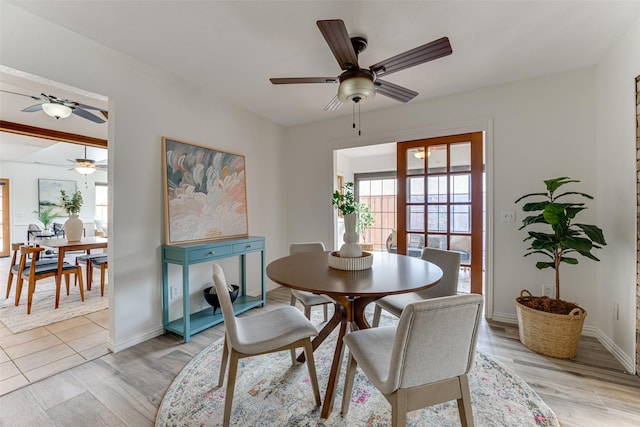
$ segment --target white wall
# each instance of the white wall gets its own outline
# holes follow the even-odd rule
[[[608,245],[602,256],[598,272],[597,305],[598,327],[608,340],[610,349],[618,353],[628,369],[634,366],[636,313],[636,214],[636,120],[635,79],[640,73],[640,19],[627,32],[596,68],[596,105],[597,127],[596,131],[597,175],[597,186],[598,218],[604,230]],[[613,302],[619,303],[619,320],[613,320]]]
[[[76,182],[76,189],[82,193],[83,199],[83,204],[80,214],[80,218],[85,224],[85,231],[87,236],[93,235],[94,231],[95,193],[95,182],[107,183],[107,173],[99,170],[86,178],[74,170],[70,171],[64,168],[42,165],[32,165],[21,163],[2,161],[2,153],[0,153],[0,177],[10,179],[10,193],[11,217],[10,242],[25,242],[28,224],[33,223],[43,226],[34,212],[38,209],[38,179],[72,180]],[[62,224],[67,217],[60,217],[53,220]],[[0,147],[2,147],[2,140],[4,133],[0,132]]]
[[[118,350],[162,333],[161,272],[161,245],[164,241],[163,192],[161,165],[161,137],[165,136],[246,155],[249,228],[250,235],[266,236],[268,261],[275,258],[284,247],[286,213],[282,176],[279,171],[287,170],[282,153],[283,128],[200,89],[192,87],[155,69],[34,16],[6,2],[1,2],[0,45],[3,65],[109,97],[109,151],[110,223],[115,224],[110,233],[109,257],[110,305],[111,309],[110,342],[112,348]],[[196,269],[192,274],[192,294],[198,294],[209,279],[209,269]]]

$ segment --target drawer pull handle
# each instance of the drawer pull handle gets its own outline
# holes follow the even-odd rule
[[[249,244],[248,243],[247,248],[252,248],[252,246],[253,245]]]
[[[212,251],[208,254],[213,255],[217,254],[216,253],[215,251]]]

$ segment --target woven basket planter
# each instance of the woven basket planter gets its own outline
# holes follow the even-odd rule
[[[567,315],[549,313],[533,309],[526,306],[520,302],[534,298],[528,290],[522,290],[520,296],[516,300],[516,307],[518,320],[520,341],[529,349],[543,355],[557,358],[568,359],[576,356],[584,321],[587,315],[586,311],[579,307],[574,309]]]

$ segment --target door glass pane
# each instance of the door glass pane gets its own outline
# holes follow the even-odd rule
[[[447,175],[441,175],[439,176],[430,176],[427,178],[428,186],[427,199],[427,203],[446,203],[448,198],[447,195]]]
[[[424,205],[412,205],[407,207],[407,231],[424,231]]]
[[[428,147],[428,173],[442,173],[447,172],[447,145],[435,145]]]
[[[471,201],[471,174],[456,174],[450,176],[451,182],[451,202],[456,203],[463,203]]]
[[[464,205],[451,205],[451,233],[471,233],[471,204],[466,204]]]
[[[424,203],[424,197],[425,193],[424,184],[424,177],[417,177],[413,178],[407,178],[407,203]]]
[[[455,143],[450,145],[450,154],[451,158],[450,165],[451,171],[471,171],[471,146],[470,142],[464,142],[460,143]]]
[[[447,232],[448,225],[447,222],[447,205],[427,205],[428,213],[428,231],[433,232]]]
[[[407,157],[407,175],[424,174],[424,157],[425,150],[421,146],[420,148],[413,148],[407,149],[406,153]]]
[[[466,264],[470,264],[471,254],[471,236],[451,236],[450,241],[450,250],[460,252],[461,256],[461,263]]]
[[[424,246],[424,235],[422,234],[418,234],[411,233],[407,234],[407,247],[410,248],[415,248],[422,249]]]
[[[442,249],[446,249],[446,243],[447,239],[446,235],[439,235],[429,234],[427,237],[427,246],[431,248]]]

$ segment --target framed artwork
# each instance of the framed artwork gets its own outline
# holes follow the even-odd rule
[[[53,211],[61,217],[67,217],[68,215],[62,207],[60,203],[60,199],[61,195],[59,191],[64,190],[68,195],[72,195],[76,190],[76,181],[69,180],[38,179],[38,196],[39,200],[38,209],[39,211],[46,207],[53,206],[57,208]]]
[[[248,224],[245,167],[245,156],[163,137],[162,142],[165,212],[165,241],[168,245],[244,236],[248,236]]]

